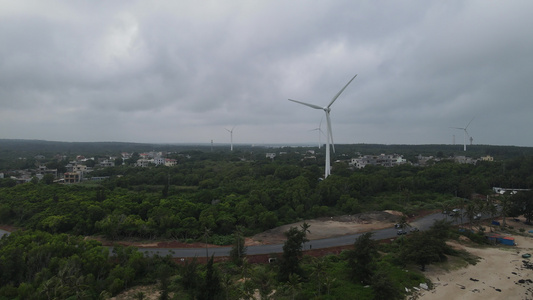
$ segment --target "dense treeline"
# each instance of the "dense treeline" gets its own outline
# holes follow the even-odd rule
[[[197,239],[206,228],[212,232],[212,242],[229,243],[224,237],[230,235],[238,225],[245,228],[245,234],[250,234],[299,220],[339,214],[355,214],[363,211],[392,209],[412,213],[418,210],[441,208],[445,205],[453,206],[459,198],[469,198],[473,193],[490,194],[493,186],[512,188],[531,188],[533,184],[533,157],[523,157],[501,162],[480,162],[476,165],[460,164],[445,160],[426,167],[406,165],[390,168],[368,166],[361,170],[353,170],[343,163],[335,163],[332,175],[325,180],[320,180],[322,172],[318,165],[299,160],[273,161],[268,160],[254,161],[211,160],[208,155],[203,154],[202,159],[184,159],[178,166],[146,168],[122,166],[93,172],[95,176],[110,176],[109,180],[98,183],[67,185],[30,183],[14,186],[10,179],[0,180],[0,219],[3,223],[55,233],[67,233],[89,235],[101,233],[111,239],[127,237]]]
[[[111,254],[108,248],[93,240],[87,240],[82,237],[63,234],[51,234],[40,231],[26,231],[18,230],[0,240],[0,299],[106,299],[128,287],[140,284],[147,284],[154,283],[161,278],[161,269],[176,267],[167,257],[145,257],[135,248],[118,246],[114,247]]]
[[[157,284],[159,299],[256,299],[258,293],[262,299],[362,299],[404,299],[407,289],[426,281],[416,266],[423,268],[428,264],[445,261],[449,255],[459,256],[464,255],[450,248],[444,241],[449,238],[458,238],[459,232],[451,230],[449,223],[442,221],[434,224],[429,231],[416,233],[411,237],[401,237],[392,243],[379,244],[371,238],[373,233],[364,234],[354,241],[354,248],[340,254],[316,258],[305,255],[302,251],[307,232],[312,229],[304,223],[300,228],[292,228],[286,232],[287,239],[276,263],[264,265],[250,265],[245,256],[239,257],[239,262],[214,263],[212,256],[205,264],[199,264],[197,258],[177,264],[167,257],[145,257],[134,248],[117,246],[111,251],[98,242],[71,235],[19,230],[0,240],[0,299],[107,299],[129,287],[148,284]],[[142,300],[149,295],[137,291],[132,297]]]

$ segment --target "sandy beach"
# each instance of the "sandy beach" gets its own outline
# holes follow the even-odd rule
[[[523,259],[521,254],[528,253],[533,254],[533,237],[526,237],[518,235],[513,235],[518,246],[498,246],[487,248],[477,248],[465,246],[458,244],[453,244],[454,247],[463,249],[480,258],[477,264],[451,271],[446,271],[433,265],[429,265],[425,274],[434,284],[434,289],[427,291],[421,291],[418,299],[430,300],[447,299],[445,300],[460,299],[533,299],[533,270],[524,267],[524,261],[533,263],[533,259]]]

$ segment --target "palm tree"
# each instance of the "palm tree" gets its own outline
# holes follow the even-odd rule
[[[452,210],[451,214],[454,221],[454,224],[457,224],[459,218],[461,218],[462,221],[462,214],[459,214],[461,213],[453,210]]]
[[[443,209],[443,213],[445,213],[445,217],[447,221],[448,214],[450,213],[450,212],[452,208],[452,207],[449,203],[445,203],[442,205]]]
[[[472,224],[477,211],[476,208],[476,206],[472,203],[467,204],[465,210],[463,213],[468,220],[470,229],[472,230]]]
[[[291,295],[291,300],[294,300],[297,295],[302,288],[301,277],[298,275],[293,273],[289,275],[289,279],[285,285],[290,293]]]
[[[252,277],[253,282],[256,286],[258,289],[261,299],[268,299],[272,298],[270,296],[272,292],[272,279],[271,275],[265,268],[261,267],[260,267],[258,268],[257,268]]]
[[[488,197],[487,202],[486,211],[490,214],[491,220],[491,225],[493,221],[495,216],[497,216],[498,212],[496,205],[496,203],[494,203],[494,198],[492,197]],[[493,229],[490,225],[491,233]]]
[[[324,285],[323,278],[327,276],[327,266],[328,264],[326,259],[313,257],[312,260],[312,267],[311,265],[312,271],[311,276],[312,276],[316,279],[316,283],[318,288],[318,295],[321,295],[322,291],[321,290],[323,283]]]
[[[501,211],[500,211],[502,219],[502,227],[505,228],[506,226],[506,219],[508,212],[509,214],[510,203],[509,199],[510,199],[508,192],[503,193],[500,198],[501,207]]]
[[[241,267],[242,271],[242,276],[244,280],[245,282],[247,277],[248,272],[250,269],[250,262],[249,264],[247,257],[243,258]]]
[[[309,233],[310,233],[310,229],[309,231],[310,225],[304,221],[300,226],[301,228],[301,232],[305,233],[306,236],[308,232]],[[302,244],[303,251],[304,249],[305,251],[305,242],[309,240],[305,239]]]
[[[404,229],[408,227],[412,227],[411,226],[408,222],[408,220],[406,216],[404,215],[402,215],[398,223],[399,224],[399,228]]]
[[[206,251],[206,261],[210,260],[209,259],[208,250],[208,243],[207,243],[209,235],[210,235],[211,231],[211,230],[206,227],[205,226],[204,235]]]

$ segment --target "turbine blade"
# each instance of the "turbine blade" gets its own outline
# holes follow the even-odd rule
[[[287,100],[298,103],[304,105],[308,106],[312,108],[318,109],[322,109],[324,108],[317,105],[311,104],[299,101],[290,99]]]
[[[358,75],[356,74],[340,91],[336,94],[330,102],[327,107],[329,108],[340,95],[346,88],[355,78]]]
[[[331,147],[332,145],[333,152],[335,152],[335,148],[334,146],[332,130],[330,117],[328,112],[326,112],[327,126],[328,127],[327,129],[329,134],[329,138],[331,142]]]
[[[474,119],[475,117],[471,119],[471,120],[464,129],[466,130],[471,123]]]

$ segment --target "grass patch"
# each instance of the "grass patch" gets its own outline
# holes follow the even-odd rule
[[[469,264],[464,260],[459,257],[452,256],[448,256],[448,260],[444,262],[440,262],[432,264],[432,266],[443,270],[449,272],[455,270],[461,269],[467,267]]]
[[[468,265],[475,265],[479,262],[481,258],[472,254],[469,252],[465,250],[458,250],[457,253],[457,257],[464,260]]]
[[[452,271],[462,269],[467,267],[470,265],[476,265],[480,261],[480,257],[474,255],[464,250],[456,250],[454,256],[447,255],[447,260],[443,262],[434,263],[433,266],[449,272]]]

